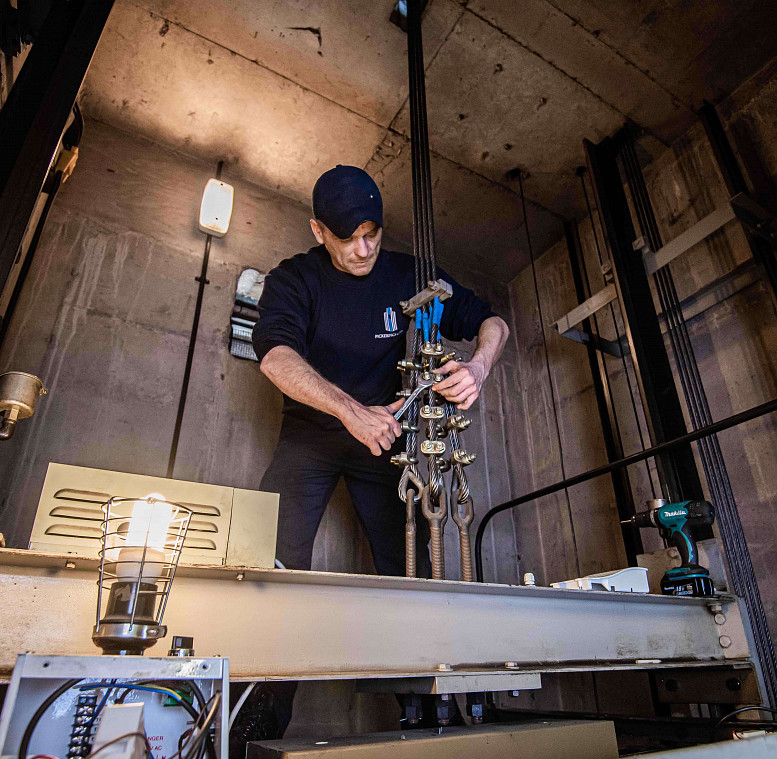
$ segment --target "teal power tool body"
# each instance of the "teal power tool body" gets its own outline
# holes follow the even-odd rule
[[[639,513],[622,523],[642,527],[656,527],[663,538],[671,543],[679,552],[682,566],[670,569],[664,575],[661,582],[662,591],[665,595],[710,597],[714,595],[714,586],[707,569],[698,564],[698,550],[693,534],[694,529],[700,526],[713,524],[715,516],[714,506],[706,501],[684,501],[671,504],[661,498],[647,502],[652,507],[647,511]]]

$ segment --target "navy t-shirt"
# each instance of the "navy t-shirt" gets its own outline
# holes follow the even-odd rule
[[[365,405],[386,405],[394,401],[402,382],[396,363],[406,354],[406,333],[411,321],[401,310],[398,302],[410,299],[416,292],[413,256],[381,249],[371,273],[364,276],[354,276],[336,269],[326,248],[322,245],[283,261],[267,275],[259,305],[259,319],[253,331],[253,344],[259,362],[274,347],[282,345],[292,348],[325,378]],[[494,315],[490,307],[470,290],[461,286],[441,269],[437,275],[453,286],[453,296],[445,301],[440,330],[443,336],[452,341],[474,338],[484,320]],[[284,395],[284,413],[333,428],[341,427],[339,420]]]

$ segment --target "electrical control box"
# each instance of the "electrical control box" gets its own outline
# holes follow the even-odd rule
[[[228,759],[227,729],[229,710],[229,673],[228,658],[113,656],[46,656],[22,654],[17,660],[0,717],[0,759],[16,759],[29,726],[35,723],[26,751],[27,756],[48,755],[65,759],[81,759],[89,754],[103,716],[110,705],[143,703],[144,730],[154,759],[166,759],[184,747],[183,756],[189,741],[210,738],[216,759]],[[46,700],[60,688],[64,690],[35,721],[36,713]],[[210,714],[207,735],[200,736],[198,728]],[[126,732],[137,731],[137,720]],[[196,715],[203,716],[195,726]]]
[[[151,494],[161,494],[167,500],[183,505],[193,512],[181,557],[181,564],[203,564],[266,568],[274,567],[279,495],[272,493],[54,463],[50,463],[39,502],[29,546],[31,550],[58,553],[68,553],[76,556],[97,557],[100,549],[104,514],[102,505],[112,497],[141,498]]]

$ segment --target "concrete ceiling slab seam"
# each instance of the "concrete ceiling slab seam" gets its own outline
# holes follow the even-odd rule
[[[517,5],[509,0],[475,0],[467,5],[467,11],[493,26],[518,44],[542,58],[629,119],[652,132],[666,144],[681,134],[694,117],[693,113],[647,74],[551,4],[544,0],[527,0]]]
[[[312,3],[307,0],[211,0],[143,0],[136,5],[261,65],[383,126],[387,126],[406,98],[408,92],[406,34],[388,20],[396,0],[322,0]],[[461,7],[451,0],[434,0],[424,15],[424,56],[430,60],[461,14]]]
[[[750,75],[763,65],[764,59],[759,59],[760,51],[752,50],[751,36],[772,37],[773,24],[764,26],[759,18],[769,13],[774,4],[760,0],[720,0],[714,3],[670,2],[663,0],[646,0],[642,2],[620,2],[616,0],[544,0],[565,14],[651,78],[686,105],[692,105],[699,93],[681,85],[682,78],[693,62],[703,57],[703,51],[721,40],[727,40],[724,46],[729,49],[729,58],[725,62],[719,58],[700,75],[713,90],[718,88],[715,82],[725,80],[727,66],[736,58],[747,61]]]
[[[556,199],[560,177],[565,174],[572,175],[581,158],[580,144],[584,136],[598,142],[623,124],[623,115],[603,103],[574,82],[510,40],[491,26],[472,15],[466,15],[457,27],[427,74],[427,93],[431,147],[434,151],[495,181],[501,182],[517,167],[527,170],[533,177],[548,177],[549,187],[545,197],[531,196],[550,209],[559,211]],[[409,132],[409,108],[405,108],[397,124],[399,132]]]
[[[470,269],[503,283],[511,281],[528,262],[520,198],[514,192],[495,184],[444,158],[433,153],[431,164],[437,252],[441,265],[456,269]],[[408,190],[411,179],[410,149],[400,150],[390,161],[381,163],[378,158],[366,166],[374,176],[384,198],[386,228],[395,236],[412,239],[412,196]],[[553,244],[562,233],[562,219],[543,207],[528,201],[527,210],[535,252],[543,250]]]
[[[383,128],[322,97],[172,25],[162,38],[159,34],[158,19],[129,4],[116,5],[87,77],[83,102],[86,113],[92,118],[136,131],[152,139],[202,157],[222,158],[241,174],[303,202],[309,201],[311,188],[321,172],[338,163],[365,165],[383,135]]]

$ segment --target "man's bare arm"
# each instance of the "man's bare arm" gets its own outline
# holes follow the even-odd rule
[[[392,444],[401,433],[401,427],[393,417],[393,413],[402,405],[402,399],[388,406],[364,406],[338,387],[324,378],[295,351],[287,346],[276,346],[267,353],[260,364],[260,369],[283,393],[296,400],[338,418],[355,438],[366,445],[374,455],[379,456],[383,450],[389,450]]]
[[[501,354],[509,334],[509,326],[498,316],[487,318],[482,324],[478,333],[478,346],[469,362],[449,361],[435,373],[448,376],[433,388],[439,393],[447,400],[456,404],[459,409],[464,410],[469,408],[479,395],[483,383]]]

